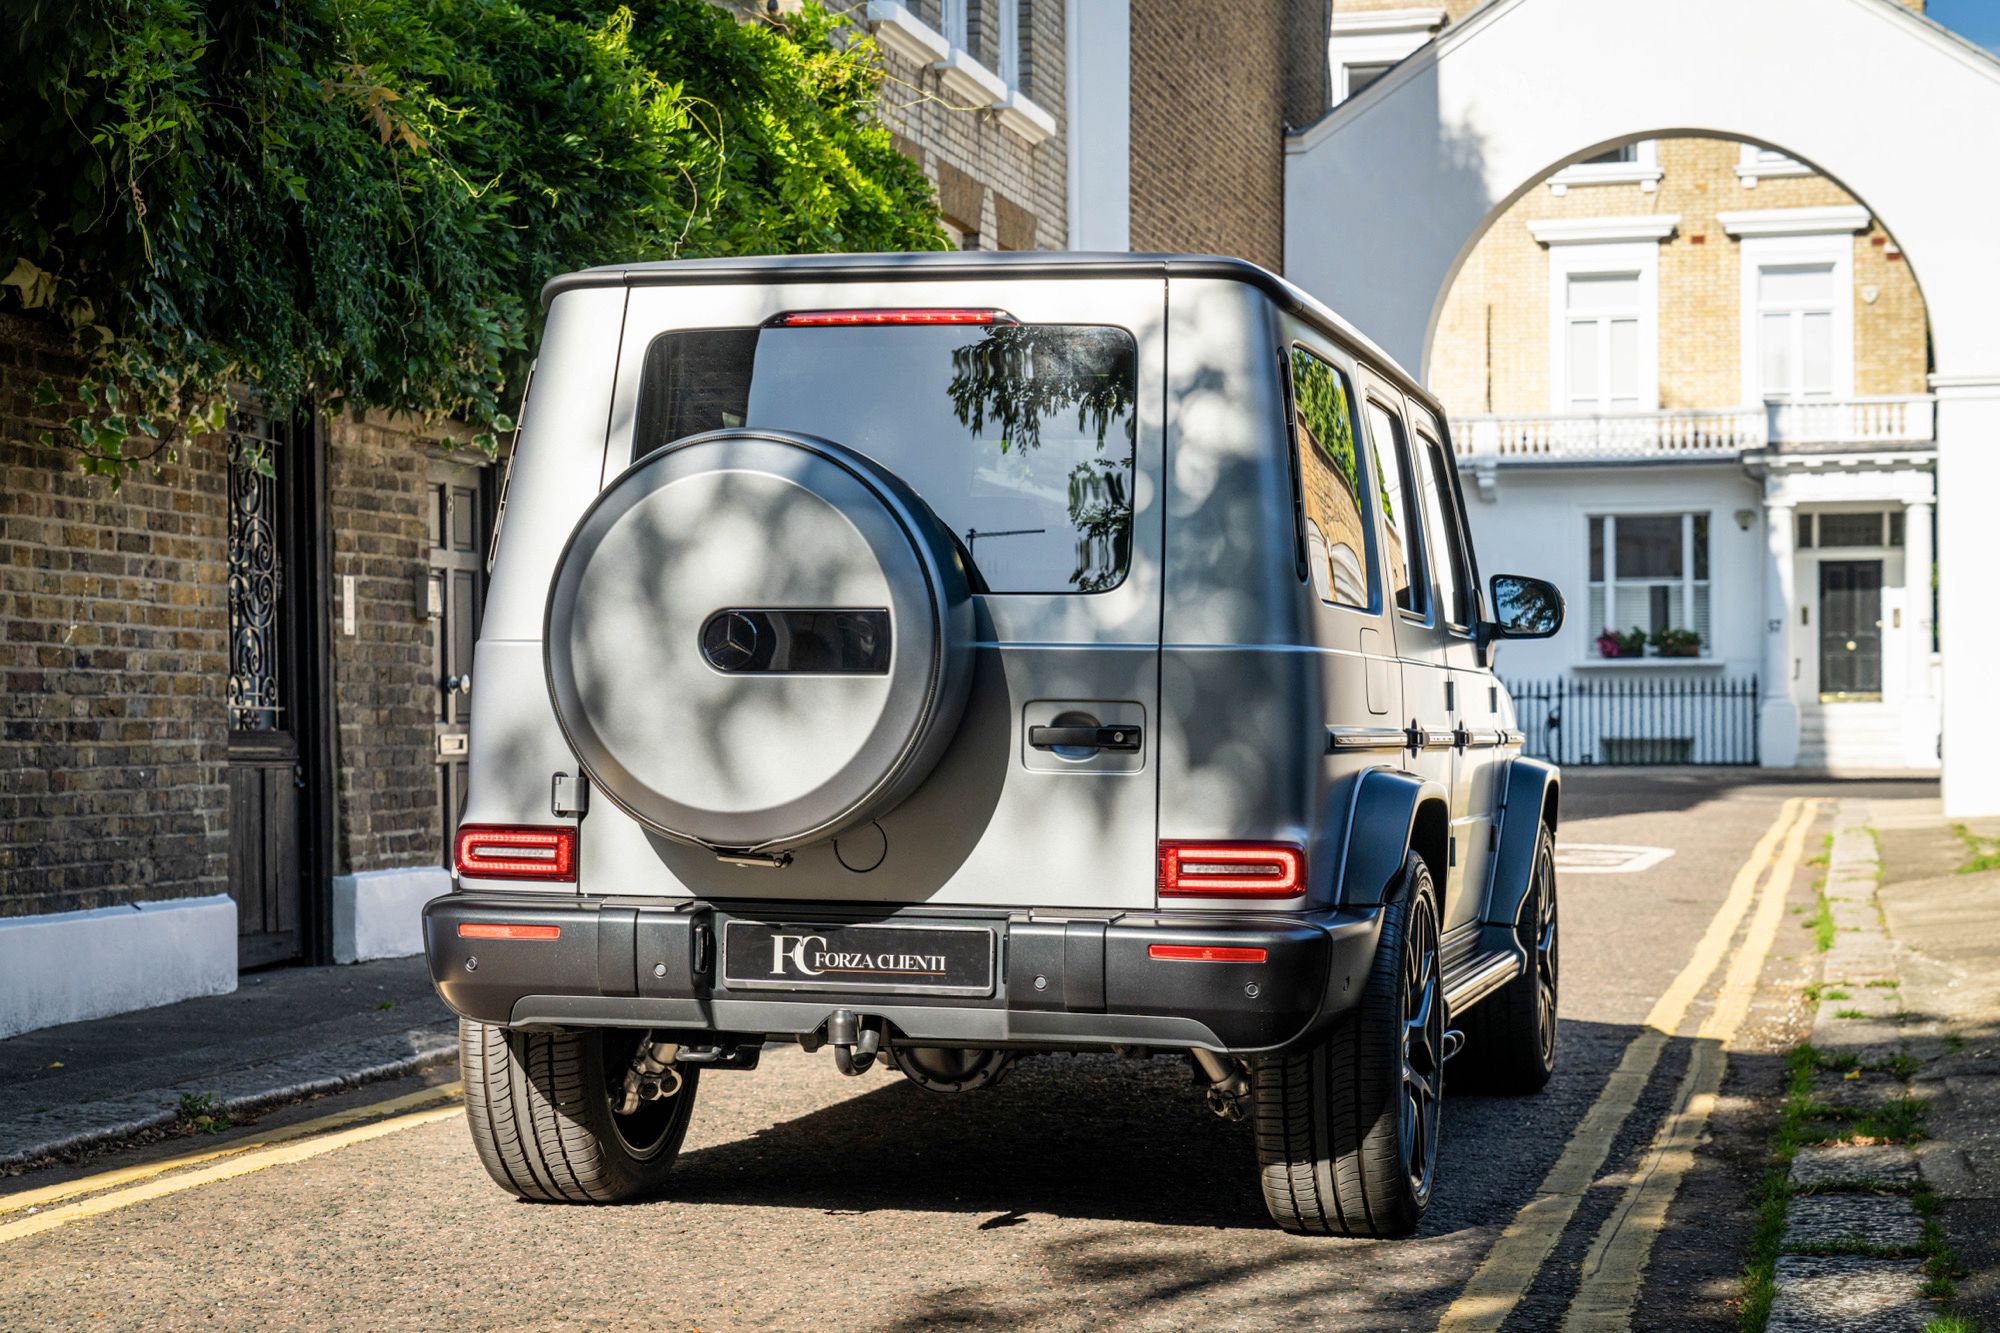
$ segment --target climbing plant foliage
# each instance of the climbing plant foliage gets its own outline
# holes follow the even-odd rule
[[[0,26],[10,67],[0,89],[0,307],[59,323],[86,367],[68,422],[43,438],[113,477],[222,422],[238,388],[280,413],[309,401],[330,412],[380,408],[472,423],[490,448],[539,327],[538,287],[553,274],[598,263],[725,254],[942,248],[931,186],[876,118],[882,67],[865,36],[815,4],[776,18],[746,16],[695,0],[101,0],[14,0]],[[45,383],[44,407],[63,400]]]

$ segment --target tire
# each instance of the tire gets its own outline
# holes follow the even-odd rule
[[[684,1138],[696,1093],[699,1069],[676,1067],[683,1081],[675,1095],[644,1104],[631,1117],[614,1114],[613,1100],[644,1031],[616,1029],[525,1033],[460,1019],[461,1070],[471,1135],[483,1165],[496,1183],[521,1199],[540,1202],[609,1203],[659,1193]]]
[[[1530,964],[1529,969],[1465,1014],[1451,1017],[1466,1035],[1464,1049],[1451,1065],[1453,1089],[1522,1096],[1544,1088],[1554,1071],[1559,1045],[1559,949],[1556,881],[1553,860],[1553,833],[1545,823],[1541,826],[1531,872],[1531,883],[1517,930]]]
[[[1409,1235],[1420,1223],[1434,1187],[1442,1095],[1443,1014],[1437,896],[1427,864],[1413,851],[1407,857],[1395,898],[1383,911],[1381,938],[1358,1005],[1328,1036],[1298,1049],[1253,1061],[1255,1135],[1265,1203],[1274,1221],[1291,1233],[1386,1237]]]

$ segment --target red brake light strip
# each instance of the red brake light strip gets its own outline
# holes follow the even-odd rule
[[[457,928],[458,937],[468,939],[543,940],[560,939],[560,926],[514,923],[462,923]]]
[[[1012,317],[997,309],[953,308],[886,308],[881,309],[827,310],[792,312],[780,316],[773,322],[780,327],[845,327],[903,325],[985,325],[1014,323]]]

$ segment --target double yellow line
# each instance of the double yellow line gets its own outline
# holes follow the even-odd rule
[[[1613,1213],[1595,1237],[1564,1330],[1626,1328],[1656,1238],[1706,1125],[1727,1062],[1722,1049],[1740,1030],[1777,930],[1806,835],[1818,813],[1818,802],[1790,798],[1753,849],[1687,963],[1651,1008],[1641,1033],[1628,1044],[1618,1065],[1531,1199],[1507,1227],[1438,1326],[1453,1333],[1498,1329],[1522,1299],[1590,1190],[1669,1044],[1725,958],[1754,902],[1759,910],[1731,963],[1714,1008],[1698,1029],[1694,1052],[1671,1109]]]
[[[460,1083],[452,1082],[381,1102],[301,1122],[240,1142],[0,1197],[0,1227],[1,1244],[200,1186],[307,1159],[350,1145],[463,1114]]]

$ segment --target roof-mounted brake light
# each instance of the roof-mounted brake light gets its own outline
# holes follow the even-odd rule
[[[1006,312],[994,309],[958,308],[878,308],[873,309],[824,310],[789,312],[771,321],[777,327],[854,327],[861,326],[1008,325],[1018,322]]]

